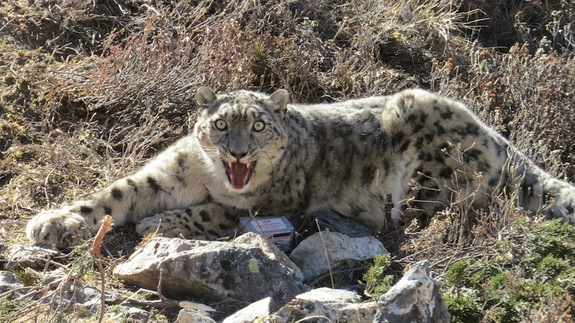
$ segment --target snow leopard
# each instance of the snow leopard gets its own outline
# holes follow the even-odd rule
[[[486,206],[493,193],[509,189],[516,190],[518,207],[574,223],[575,188],[567,182],[553,177],[511,146],[508,140],[485,124],[461,102],[420,89],[409,89],[390,95],[369,97],[325,104],[290,104],[287,90],[276,90],[272,95],[245,90],[217,94],[206,87],[199,87],[195,94],[198,116],[191,132],[159,154],[141,169],[78,201],[64,205],[57,209],[42,211],[30,220],[26,229],[27,235],[35,244],[48,244],[60,249],[70,248],[93,236],[105,216],[110,214],[116,226],[136,222],[136,231],[143,236],[153,233],[165,236],[212,240],[230,234],[237,226],[239,215],[266,214],[301,217],[319,210],[329,210],[364,224],[375,234],[383,232],[389,224],[407,221],[423,214],[431,215],[449,206],[456,196],[468,196],[471,206],[478,209]],[[508,185],[511,178],[518,179],[518,185]]]

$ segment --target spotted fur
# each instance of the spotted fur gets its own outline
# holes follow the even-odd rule
[[[27,234],[32,241],[67,248],[91,237],[99,226],[99,221],[108,213],[117,225],[136,221],[139,234],[155,232],[166,235],[212,239],[230,233],[241,214],[253,213],[295,216],[323,209],[330,209],[366,224],[375,232],[385,229],[388,219],[399,221],[443,209],[453,200],[454,194],[471,197],[473,207],[485,206],[491,193],[505,188],[512,178],[520,182],[519,204],[534,212],[542,211],[574,223],[575,188],[566,182],[554,178],[510,147],[508,141],[484,124],[461,103],[421,90],[407,90],[394,95],[373,97],[330,104],[308,105],[288,105],[288,93],[279,89],[272,96],[244,90],[218,95],[203,86],[196,93],[200,114],[192,133],[178,141],[137,172],[80,201],[38,214],[28,223]],[[554,199],[548,204],[547,195]]]

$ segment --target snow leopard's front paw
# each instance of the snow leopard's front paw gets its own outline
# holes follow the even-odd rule
[[[84,241],[91,238],[92,234],[85,220],[81,215],[65,210],[50,210],[39,213],[28,222],[26,232],[29,239],[36,244],[46,244],[51,245],[59,249],[67,249],[80,244]]]

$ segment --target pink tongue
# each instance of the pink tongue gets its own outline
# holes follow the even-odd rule
[[[230,181],[234,189],[239,189],[243,188],[246,184],[250,176],[250,170],[246,164],[235,162],[233,162],[230,170],[229,168],[230,177]]]

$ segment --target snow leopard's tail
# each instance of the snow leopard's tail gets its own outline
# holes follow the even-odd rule
[[[540,211],[551,218],[560,218],[574,225],[575,225],[575,186],[565,181],[556,178],[537,166],[530,160],[521,154],[516,153],[514,167],[509,168],[509,173],[514,175],[515,178],[520,177],[519,205],[535,213]]]

